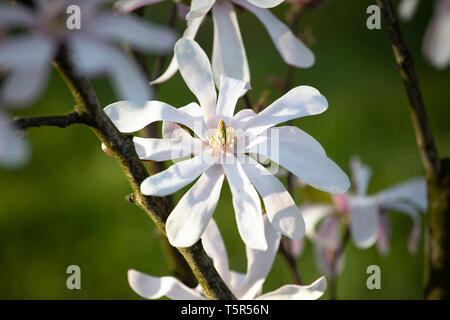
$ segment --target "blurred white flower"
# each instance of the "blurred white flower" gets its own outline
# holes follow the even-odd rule
[[[424,212],[427,207],[427,196],[425,179],[421,177],[411,179],[372,195],[366,194],[371,174],[370,168],[360,162],[359,158],[353,158],[351,162],[352,177],[354,192],[347,192],[346,194],[333,196],[334,204],[322,203],[304,205],[300,208],[305,220],[306,230],[306,236],[314,242],[317,261],[322,271],[326,274],[332,273],[331,264],[335,257],[336,250],[340,245],[342,238],[340,231],[340,225],[343,219],[349,219],[349,223],[351,239],[358,248],[365,249],[376,243],[378,251],[383,255],[387,254],[389,250],[390,224],[387,214],[391,210],[405,214],[412,218],[413,224],[408,243],[410,253],[416,252],[420,233],[421,222],[420,211]],[[342,265],[342,258],[335,267],[335,272],[339,271]],[[316,228],[320,221],[320,227]]]
[[[281,56],[287,64],[300,68],[307,68],[312,66],[315,61],[314,55],[287,26],[268,10],[281,4],[285,0],[192,0],[187,19],[187,28],[182,36],[189,39],[194,39],[206,15],[211,11],[214,24],[214,35],[212,59],[212,67],[215,81],[219,87],[221,75],[248,82],[251,79],[246,54],[233,4],[244,8],[255,15],[261,22],[267,30]],[[146,5],[160,1],[136,0],[123,0],[116,2],[115,6],[118,12],[125,13]],[[157,79],[151,83],[161,83],[172,77],[179,69],[175,58],[173,58],[167,70]]]
[[[135,132],[155,121],[169,121],[163,125],[163,139],[152,139],[134,138],[137,153],[142,160],[159,161],[182,158],[194,154],[193,158],[180,161],[165,170],[146,179],[141,185],[141,190],[144,195],[164,196],[175,192],[200,177],[194,185],[182,198],[169,216],[166,226],[167,235],[171,244],[178,247],[189,247],[199,240],[210,220],[219,199],[223,181],[226,175],[231,190],[238,228],[241,236],[247,246],[263,250],[268,248],[264,237],[260,198],[258,192],[262,197],[269,220],[279,232],[291,238],[300,239],[304,233],[303,219],[292,198],[279,180],[247,153],[261,154],[283,166],[312,186],[329,193],[344,193],[350,186],[348,177],[335,163],[328,158],[323,148],[316,140],[300,129],[292,126],[274,127],[278,124],[292,119],[324,112],[328,106],[326,99],[314,88],[307,86],[297,86],[258,114],[246,109],[234,114],[235,106],[241,92],[246,86],[245,82],[226,77],[222,78],[217,101],[210,63],[206,55],[195,41],[183,38],[175,44],[175,56],[185,82],[201,104],[192,103],[179,109],[158,101],[150,101],[141,109],[126,101],[117,102],[106,107],[104,111],[121,132]],[[195,138],[175,123],[184,125],[195,133]]]
[[[423,44],[423,53],[428,62],[437,69],[444,69],[449,65],[450,61],[450,0],[436,0],[434,13],[431,19],[425,34]],[[399,6],[399,15],[404,20],[409,22],[418,8],[419,0],[403,0]]]
[[[141,104],[150,99],[151,93],[146,78],[133,61],[127,57],[117,45],[123,42],[138,51],[161,53],[171,50],[176,36],[169,30],[151,24],[132,16],[116,16],[111,12],[100,10],[101,5],[108,0],[83,0],[77,1],[81,14],[81,28],[69,30],[67,23],[69,16],[65,11],[74,1],[66,0],[35,0],[36,11],[19,5],[0,4],[0,29],[5,30],[23,28],[30,32],[12,33],[4,38],[0,44],[0,67],[8,73],[1,90],[0,99],[7,105],[23,105],[31,102],[38,97],[46,85],[52,60],[60,46],[64,45],[74,54],[73,61],[77,70],[85,75],[108,73],[120,98],[131,100],[136,104]]]
[[[206,252],[213,260],[214,265],[222,279],[237,298],[241,300],[314,300],[322,296],[326,289],[326,280],[323,276],[308,286],[292,285],[286,285],[272,292],[261,294],[263,284],[272,266],[279,246],[280,236],[276,230],[268,223],[268,219],[264,217],[266,238],[268,242],[268,247],[266,251],[261,251],[246,247],[247,261],[247,273],[243,274],[230,270],[225,245],[215,222],[212,218],[202,238],[202,242]],[[206,296],[202,293],[200,285],[196,288],[189,288],[174,277],[153,277],[134,270],[128,270],[128,282],[132,289],[141,296],[148,299],[157,299],[165,296],[177,300],[205,300]]]
[[[18,134],[15,129],[10,120],[4,113],[0,105],[0,166],[9,169],[14,169],[19,167],[25,164],[29,157],[28,142],[24,139],[18,136]]]

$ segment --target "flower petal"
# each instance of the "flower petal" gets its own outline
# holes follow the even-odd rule
[[[315,88],[308,86],[299,86],[292,89],[287,93],[278,99],[254,117],[245,122],[245,126],[250,134],[257,135],[274,126],[280,123],[306,116],[319,114],[325,111],[328,107],[328,103],[325,97]]]
[[[319,222],[324,218],[334,213],[334,207],[327,203],[320,204],[322,203],[318,203],[316,204],[309,204],[301,206],[300,209],[305,222],[305,232],[306,236],[312,240],[314,240],[316,236],[316,227]]]
[[[243,281],[240,288],[236,292],[237,297],[242,300],[253,299],[259,293],[266,278],[271,269],[277,253],[281,236],[272,226],[267,217],[267,215],[264,215],[264,227],[265,237],[267,241],[267,248],[265,251],[252,249],[251,247],[246,246],[247,264],[247,272],[245,276],[245,281]]]
[[[202,142],[198,139],[193,139],[191,136],[190,139],[166,139],[148,138],[134,137],[133,140],[137,154],[141,160],[154,161],[163,161],[184,158],[194,153],[194,150],[201,150],[201,146]]]
[[[145,298],[150,299],[157,299],[166,296],[175,300],[207,300],[200,293],[195,290],[188,287],[178,280],[172,277],[153,277],[132,269],[128,271],[128,281],[130,286],[136,293]]]
[[[210,64],[208,58],[205,53],[195,41],[184,38],[182,38],[175,44],[175,54],[180,71],[182,76],[190,90],[197,98],[203,110],[204,118],[206,123],[210,128],[215,126],[216,93]]]
[[[258,194],[246,175],[241,165],[237,159],[233,159],[233,162],[224,163],[222,166],[226,175],[232,194],[237,224],[240,235],[246,245],[254,249],[265,250],[267,249],[267,243],[264,234],[264,226],[260,200]]]
[[[113,8],[116,13],[122,14],[129,13],[137,9],[142,7],[160,2],[164,1],[162,0],[118,0],[120,1],[116,1],[113,5]]]
[[[428,205],[426,180],[422,177],[416,177],[379,192],[376,196],[382,207],[388,207],[396,206],[398,202],[407,202],[416,206],[422,211],[426,211]]]
[[[228,257],[225,245],[222,237],[216,223],[214,219],[210,219],[208,226],[204,232],[202,236],[202,243],[205,250],[209,257],[213,259],[214,265],[219,274],[226,284],[233,287],[233,283],[236,279],[232,279],[231,273],[234,273],[229,270],[229,266]],[[223,181],[223,175],[222,178]]]
[[[220,79],[220,86],[219,95],[217,103],[217,117],[229,118],[233,117],[235,107],[238,100],[242,91],[246,87],[247,83],[243,81],[234,79],[224,76]]]
[[[350,183],[346,174],[330,159],[324,153],[319,143],[311,137],[304,134],[299,131],[294,135],[282,134],[285,132],[291,132],[289,128],[282,127],[276,130],[270,129],[266,135],[257,136],[257,143],[251,143],[251,146],[246,150],[249,152],[261,154],[269,158],[284,167],[306,183],[320,190],[334,194],[341,194],[348,190]],[[296,139],[301,134],[306,138],[302,140]]]
[[[194,185],[181,199],[168,217],[166,224],[166,230],[169,241],[174,247],[189,247],[195,244],[200,238],[207,227],[218,202],[224,178],[223,171],[219,165],[215,165],[204,172],[197,182]]]
[[[423,52],[425,57],[429,62],[432,65],[437,69],[441,70],[447,67],[450,62],[450,5],[448,1],[436,2],[436,9],[425,34],[423,45]]]
[[[42,36],[36,36],[22,35],[3,41],[0,46],[0,66],[13,69],[18,68],[24,70],[28,68],[32,69],[41,66],[45,63],[49,64],[55,51],[55,44],[49,39]]]
[[[315,57],[311,50],[298,39],[287,26],[275,17],[269,10],[257,7],[253,5],[248,1],[244,0],[234,0],[232,1],[252,12],[263,24],[266,28],[276,47],[286,63],[300,68],[309,68],[315,63]]]
[[[14,126],[10,124],[9,119],[4,115],[0,111],[0,166],[1,166],[7,169],[15,169],[22,166],[26,163],[29,158],[29,152],[28,145],[27,141],[19,138],[16,131]]]
[[[34,19],[33,14],[28,8],[19,4],[10,5],[6,4],[0,3],[0,26],[4,28],[9,28],[19,26],[25,26],[30,27],[34,23]]]
[[[272,8],[277,6],[286,0],[246,0],[255,6],[261,8]]]
[[[152,24],[142,19],[137,18],[132,15],[127,15],[119,16],[108,13],[104,13],[97,16],[89,26],[90,30],[101,37],[111,41],[115,41],[124,42],[128,44],[133,48],[146,52],[164,53],[171,50],[176,40],[174,32],[165,27],[162,27],[155,24]]]
[[[217,1],[212,10],[214,26],[214,38],[212,58],[212,68],[215,81],[218,86],[222,76],[228,77],[246,82],[250,81],[250,75],[248,63],[244,46],[242,39],[236,14],[231,3],[227,1]],[[238,94],[242,95],[246,92],[243,87]]]
[[[399,16],[403,21],[410,21],[417,10],[418,4],[419,4],[419,0],[402,0],[399,4],[398,8]]]
[[[164,120],[165,121],[174,122],[182,124],[193,130],[200,138],[206,130],[203,124],[202,117],[195,118],[185,112],[182,111],[162,102],[156,101],[150,101],[146,103],[144,107],[138,107],[128,101],[120,101],[115,103],[111,104],[104,108],[104,111],[118,129],[119,131],[127,133],[138,131],[151,123]]]
[[[344,256],[342,253],[336,258],[338,248],[343,244],[339,230],[340,222],[340,218],[336,216],[329,216],[323,220],[316,234],[314,241],[314,250],[316,262],[320,270],[326,275],[332,277],[338,274],[342,271],[344,263]]]
[[[187,15],[186,18],[188,21],[191,20],[201,17],[205,16],[213,6],[216,2],[216,0],[192,0],[190,6],[190,10]]]
[[[156,79],[150,82],[151,85],[161,83],[166,81],[172,77],[178,70],[178,66],[175,55],[172,59],[169,65],[165,72]],[[200,17],[202,18],[192,19],[194,20],[188,20],[187,25],[187,27],[183,34],[183,38],[192,39],[194,39],[198,31],[198,30],[204,19],[204,17]]]
[[[196,156],[190,159],[181,161],[176,163],[165,170],[149,177],[144,180],[141,185],[141,191],[144,195],[165,196],[173,193],[177,191],[190,183],[194,180],[201,174],[214,164],[212,161],[205,161],[204,156]]]
[[[323,276],[308,286],[292,285],[286,285],[274,291],[265,294],[256,298],[256,300],[315,300],[321,297],[326,290],[327,285],[326,278]]]
[[[389,252],[390,248],[390,244],[389,244],[391,236],[391,227],[389,219],[387,215],[382,213],[379,217],[379,222],[377,239],[376,244],[377,249],[381,256],[386,256]]]
[[[371,176],[372,175],[372,171],[370,167],[364,164],[360,161],[359,157],[352,157],[350,164],[352,175],[352,180],[355,186],[356,194],[362,196],[366,194]]]
[[[304,236],[305,230],[305,225],[300,211],[287,190],[279,180],[265,168],[252,158],[246,157],[245,164],[242,164],[244,170],[250,180],[258,192],[261,196],[263,200],[268,218],[277,231],[286,236],[293,239],[300,239]]]
[[[350,197],[349,202],[351,214],[350,219],[350,228],[353,241],[356,246],[361,249],[366,249],[373,245],[376,242],[377,238],[379,223],[379,208],[373,198],[366,198],[360,197],[354,198]]]

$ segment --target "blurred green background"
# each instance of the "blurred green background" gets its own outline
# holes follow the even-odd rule
[[[155,276],[168,275],[167,266],[151,220],[135,206],[124,200],[130,189],[116,162],[101,151],[99,142],[87,127],[73,126],[63,130],[49,127],[28,130],[32,146],[32,160],[25,168],[8,172],[0,169],[0,299],[135,299],[140,298],[128,287],[126,272],[131,267]],[[295,72],[295,85],[307,84],[316,87],[327,97],[330,107],[324,114],[297,120],[295,124],[319,140],[332,158],[348,173],[348,160],[356,153],[373,168],[374,175],[369,188],[370,194],[423,172],[411,124],[406,96],[393,57],[386,30],[367,30],[366,25],[366,8],[376,1],[362,0],[340,1],[332,0],[326,5],[306,15],[300,25],[302,31],[309,29],[316,39],[313,48],[317,62],[313,68]],[[391,213],[392,226],[391,253],[382,259],[374,248],[362,251],[350,244],[345,249],[346,265],[338,281],[338,297],[344,299],[421,299],[423,244],[413,257],[407,251],[406,243],[411,224],[411,219],[397,213]],[[433,131],[442,156],[450,156],[450,92],[449,88],[450,70],[437,71],[425,62],[421,53],[422,38],[432,12],[432,1],[421,2],[420,10],[411,23],[402,24],[406,39],[414,57]],[[256,18],[248,12],[237,12],[250,65],[253,89],[249,94],[254,103],[264,90],[270,89],[270,102],[282,94],[267,81],[272,76],[284,77],[287,69],[265,30]],[[243,272],[246,265],[244,246],[237,232],[229,188],[225,186],[215,216],[226,242],[232,269]],[[45,95],[33,106],[14,115],[41,115],[62,113],[71,110],[73,100],[58,75],[54,72]],[[192,102],[194,98],[178,74],[159,88],[158,99],[178,107]],[[306,284],[321,276],[315,265],[311,243],[307,242],[305,251],[298,261],[299,271]],[[264,287],[265,292],[292,282],[282,257],[278,257]],[[372,264],[380,265],[382,275],[382,289],[370,291],[366,286],[366,267]],[[117,100],[107,80],[97,78],[93,83],[102,104],[106,105]],[[164,24],[169,14],[170,2],[150,6],[146,11],[146,18]],[[66,267],[73,264],[81,266],[81,290],[66,289]],[[212,39],[212,22],[209,18],[196,39],[210,56]],[[286,3],[273,11],[282,18],[288,7]],[[176,28],[182,33],[184,22],[178,19]],[[299,205],[303,200],[297,191],[295,197]],[[153,65],[155,57],[149,57],[149,66]]]

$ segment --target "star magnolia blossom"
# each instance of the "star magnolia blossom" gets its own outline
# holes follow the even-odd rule
[[[28,29],[31,33],[23,33],[15,34],[5,38],[0,44],[0,68],[4,68],[9,74],[4,83],[0,95],[4,104],[21,105],[29,103],[35,99],[43,89],[47,81],[52,60],[61,44],[66,45],[75,56],[73,60],[75,66],[82,74],[91,75],[103,72],[108,73],[120,97],[132,101],[136,104],[141,104],[150,99],[150,90],[145,76],[139,69],[135,63],[131,61],[121,49],[113,44],[124,42],[139,51],[163,53],[171,49],[176,37],[171,31],[148,23],[131,16],[116,16],[111,12],[99,12],[100,6],[108,0],[82,0],[75,3],[81,9],[80,29],[69,30],[66,23],[69,16],[65,11],[74,1],[66,0],[35,0],[36,11],[17,5],[10,5],[0,4],[0,29],[13,29],[17,27]]]
[[[243,7],[256,16],[266,28],[277,49],[286,63],[301,68],[307,68],[313,66],[315,59],[313,53],[292,33],[286,25],[279,20],[267,9],[280,5],[285,0],[192,0],[189,13],[187,15],[187,28],[182,36],[189,39],[194,39],[206,15],[211,11],[214,24],[214,37],[212,59],[212,67],[215,81],[218,86],[222,75],[249,82],[250,74],[246,54],[233,4]],[[124,0],[115,2],[115,7],[118,12],[124,13],[129,12],[143,6],[162,1],[136,0]],[[174,57],[165,73],[151,83],[161,83],[172,77],[178,70],[177,62]]]
[[[438,69],[444,69],[449,65],[450,61],[450,0],[436,0],[435,11],[425,34],[423,45],[423,52],[425,57],[431,65]],[[412,18],[418,7],[419,0],[403,0],[399,6],[399,12],[400,16],[403,20],[408,21]]]
[[[193,153],[193,158],[180,161],[165,170],[146,179],[141,185],[141,192],[146,195],[164,196],[175,192],[200,177],[194,185],[182,198],[169,216],[166,225],[167,234],[171,244],[178,247],[188,247],[198,241],[206,228],[218,201],[223,181],[226,175],[232,194],[238,229],[247,246],[264,251],[267,247],[264,237],[260,200],[258,194],[262,197],[268,217],[278,231],[291,238],[301,238],[305,232],[303,219],[292,198],[278,179],[246,153],[261,154],[282,165],[310,185],[331,193],[344,193],[349,187],[349,180],[345,173],[332,161],[328,158],[320,144],[305,132],[295,127],[289,126],[273,128],[278,124],[295,118],[322,113],[327,109],[327,100],[315,89],[308,86],[300,86],[293,89],[258,114],[248,109],[239,112],[233,116],[236,103],[247,83],[225,77],[221,81],[219,96],[217,100],[210,64],[206,55],[195,41],[183,38],[175,45],[175,54],[183,79],[201,104],[192,103],[179,109],[158,101],[149,101],[144,108],[139,108],[128,102],[117,102],[103,109],[121,132],[134,132],[155,121],[170,121],[164,125],[164,139],[152,139],[134,138],[137,153],[142,160],[160,161],[185,157]],[[198,137],[193,137],[174,123],[179,123],[191,129]]]
[[[265,217],[265,230],[268,246],[267,251],[260,251],[246,247],[247,261],[247,273],[243,274],[230,270],[225,245],[218,229],[212,218],[202,238],[202,242],[206,252],[213,259],[214,265],[223,280],[238,299],[244,300],[314,300],[322,296],[326,289],[326,280],[323,276],[308,286],[286,285],[272,292],[261,294],[263,284],[273,264],[278,248],[280,240],[280,236]],[[128,282],[134,291],[141,296],[148,299],[157,299],[165,296],[177,300],[205,300],[206,296],[201,291],[201,287],[189,288],[174,277],[153,277],[134,270],[128,270]]]
[[[376,243],[380,254],[384,255],[389,252],[390,223],[386,213],[391,210],[405,214],[411,217],[413,224],[408,243],[408,248],[412,254],[417,248],[420,231],[420,211],[425,211],[427,207],[427,196],[425,180],[421,178],[414,178],[402,183],[372,195],[366,195],[371,172],[369,167],[360,163],[359,159],[354,158],[351,163],[353,184],[356,188],[354,193],[348,192],[342,195],[333,196],[334,204],[314,204],[306,205],[300,208],[306,222],[306,236],[314,242],[316,259],[322,271],[328,275],[332,274],[331,265],[335,253],[341,242],[340,224],[343,219],[350,219],[350,234],[355,245],[363,250]],[[339,260],[336,266],[336,273],[342,268],[343,261]],[[315,227],[321,222],[319,228]]]

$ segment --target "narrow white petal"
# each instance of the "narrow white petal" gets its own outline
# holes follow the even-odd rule
[[[249,157],[246,157],[246,161],[243,165],[243,168],[253,185],[261,196],[263,200],[268,218],[277,231],[290,238],[295,239],[301,239],[305,232],[305,226],[303,218],[299,209],[298,209],[289,193],[280,181],[265,168],[254,160]]]
[[[122,132],[128,133],[137,131],[143,128],[149,124],[158,121],[166,121],[179,123],[184,125],[193,130],[200,138],[206,130],[204,126],[202,117],[194,118],[189,114],[162,102],[156,101],[150,101],[146,103],[144,107],[138,107],[128,101],[121,101],[111,104],[103,109],[104,111],[118,129]]]
[[[189,132],[182,128],[176,123],[167,121],[163,121],[162,130],[162,137],[166,139],[176,138],[179,139],[188,139],[193,138]],[[201,107],[197,103],[192,103],[177,109],[189,115],[194,118],[201,120],[203,119],[203,115]]]
[[[316,262],[320,270],[326,275],[332,277],[338,274],[343,270],[344,262],[344,256],[342,253],[335,262],[337,250],[342,244],[342,238],[340,232],[340,224],[341,218],[337,216],[327,216],[321,223],[315,235],[314,242],[314,253]]]
[[[37,36],[21,35],[3,41],[0,45],[0,66],[8,68],[18,68],[22,69],[33,68],[40,66],[45,63],[50,63],[51,60],[55,52],[55,45],[52,40],[42,36]]]
[[[191,0],[190,10],[186,17],[187,20],[192,20],[206,15],[216,2],[216,0]]]
[[[241,165],[236,158],[233,164],[221,164],[224,170],[232,193],[233,201],[238,229],[242,239],[246,245],[254,249],[265,250],[267,249],[267,243],[264,234],[264,226],[260,200],[258,194],[246,175]]]
[[[350,186],[350,182],[346,174],[330,159],[324,154],[323,150],[317,142],[311,137],[301,140],[295,139],[296,135],[291,138],[282,134],[278,136],[278,130],[269,130],[266,136],[259,136],[256,144],[252,144],[247,150],[249,152],[261,154],[269,158],[284,167],[306,183],[320,190],[334,194],[340,194],[346,192]],[[296,133],[300,134],[300,130]]]
[[[202,238],[202,243],[205,250],[209,257],[213,259],[214,265],[219,274],[226,284],[232,286],[227,252],[226,249],[225,244],[216,223],[214,219],[210,219],[209,223],[201,238]]]
[[[216,92],[213,80],[211,68],[208,57],[198,44],[194,41],[182,37],[175,45],[175,54],[182,77],[191,91],[197,98],[203,110],[205,122],[210,127],[215,127]]]
[[[441,1],[436,3],[436,10],[426,31],[423,46],[424,57],[437,69],[441,70],[447,67],[450,62],[450,4],[447,0],[446,2]]]
[[[257,294],[259,293],[268,274],[271,269],[277,253],[281,236],[271,224],[265,214],[264,217],[264,232],[267,243],[267,250],[256,250],[246,246],[247,264],[247,272],[245,276],[245,280],[241,282],[241,285],[236,292],[238,298],[243,300],[250,299],[254,299]]]
[[[188,139],[166,139],[148,138],[134,137],[133,140],[137,154],[141,160],[154,161],[163,161],[182,158],[186,157],[194,153],[196,143],[200,144],[199,148],[201,148],[201,140],[195,139],[195,140],[191,137]]]
[[[139,8],[156,3],[164,1],[162,0],[119,0],[114,3],[113,8],[116,13],[124,14],[125,13],[129,13]]]
[[[410,21],[414,15],[417,9],[419,2],[419,0],[402,0],[399,4],[398,8],[399,16],[402,20],[406,21]]]
[[[169,216],[166,223],[166,230],[169,241],[174,247],[190,247],[198,241],[207,227],[210,221],[219,199],[224,177],[223,171],[219,165],[215,165],[207,170],[187,193],[183,196]]]
[[[217,1],[212,10],[213,15],[214,29],[214,38],[212,60],[212,66],[214,78],[217,85],[219,85],[221,76],[225,76],[247,82],[250,80],[250,75],[248,63],[244,46],[242,39],[236,14],[231,3],[227,1]],[[242,88],[238,95],[242,95],[247,91]]]
[[[278,99],[254,117],[249,119],[244,125],[248,130],[248,132],[254,135],[258,135],[269,128],[286,121],[306,116],[319,114],[328,109],[328,103],[325,97],[315,88],[308,86],[299,86],[292,89],[287,93]]]
[[[156,84],[164,82],[171,78],[178,70],[178,66],[175,55],[172,59],[169,65],[165,72],[156,79],[150,82],[152,83],[149,84]],[[201,17],[196,19],[190,20],[188,20],[187,25],[187,27],[183,34],[183,37],[189,39],[194,39],[198,31],[198,30],[204,19],[204,17]]]
[[[246,86],[247,82],[242,81],[223,76],[220,81],[220,86],[219,95],[217,103],[217,117],[229,118],[233,117],[235,107],[240,95]]]
[[[319,298],[323,295],[326,290],[327,285],[326,278],[323,276],[308,286],[292,285],[287,285],[280,288],[274,291],[265,294],[256,298],[256,300],[315,300]]]
[[[1,166],[7,169],[14,169],[22,166],[26,163],[29,158],[28,142],[18,137],[18,133],[16,132],[15,127],[11,125],[8,118],[0,112],[0,166]]]
[[[167,28],[159,26],[137,18],[132,15],[127,15],[119,16],[108,13],[104,13],[97,16],[89,26],[91,32],[93,32],[101,37],[113,41],[125,42],[133,48],[147,52],[164,53],[171,50],[176,40],[175,33]]]
[[[372,175],[372,171],[370,167],[364,164],[360,161],[359,157],[352,157],[350,164],[352,175],[352,180],[355,186],[356,194],[362,196],[366,194],[371,176]]]
[[[272,8],[277,6],[286,0],[246,0],[255,6],[261,8]]]
[[[373,198],[365,198],[359,197],[355,198],[349,197],[350,212],[350,225],[351,235],[354,243],[358,248],[365,249],[370,247],[376,242],[377,238],[379,222],[379,210],[377,204]]]
[[[248,0],[232,0],[234,2],[250,11],[263,23],[278,50],[280,54],[287,64],[302,68],[309,68],[314,64],[315,60],[314,54],[312,52],[299,38],[295,36],[287,26],[279,20],[267,9],[260,8],[253,5]]]
[[[426,211],[428,206],[427,191],[426,180],[422,177],[416,177],[379,192],[376,196],[378,200],[383,207],[390,207],[394,206],[399,202],[406,202],[411,204],[417,207],[422,211]]]
[[[334,207],[327,203],[319,203],[315,204],[311,204],[300,206],[300,210],[303,216],[305,223],[305,232],[306,236],[312,240],[314,240],[316,236],[316,227],[319,222],[326,217],[331,215],[334,211]]]
[[[128,281],[131,288],[139,295],[148,299],[157,299],[166,296],[175,300],[205,300],[207,299],[194,289],[188,287],[178,280],[172,277],[153,277],[132,269],[128,271]]]

